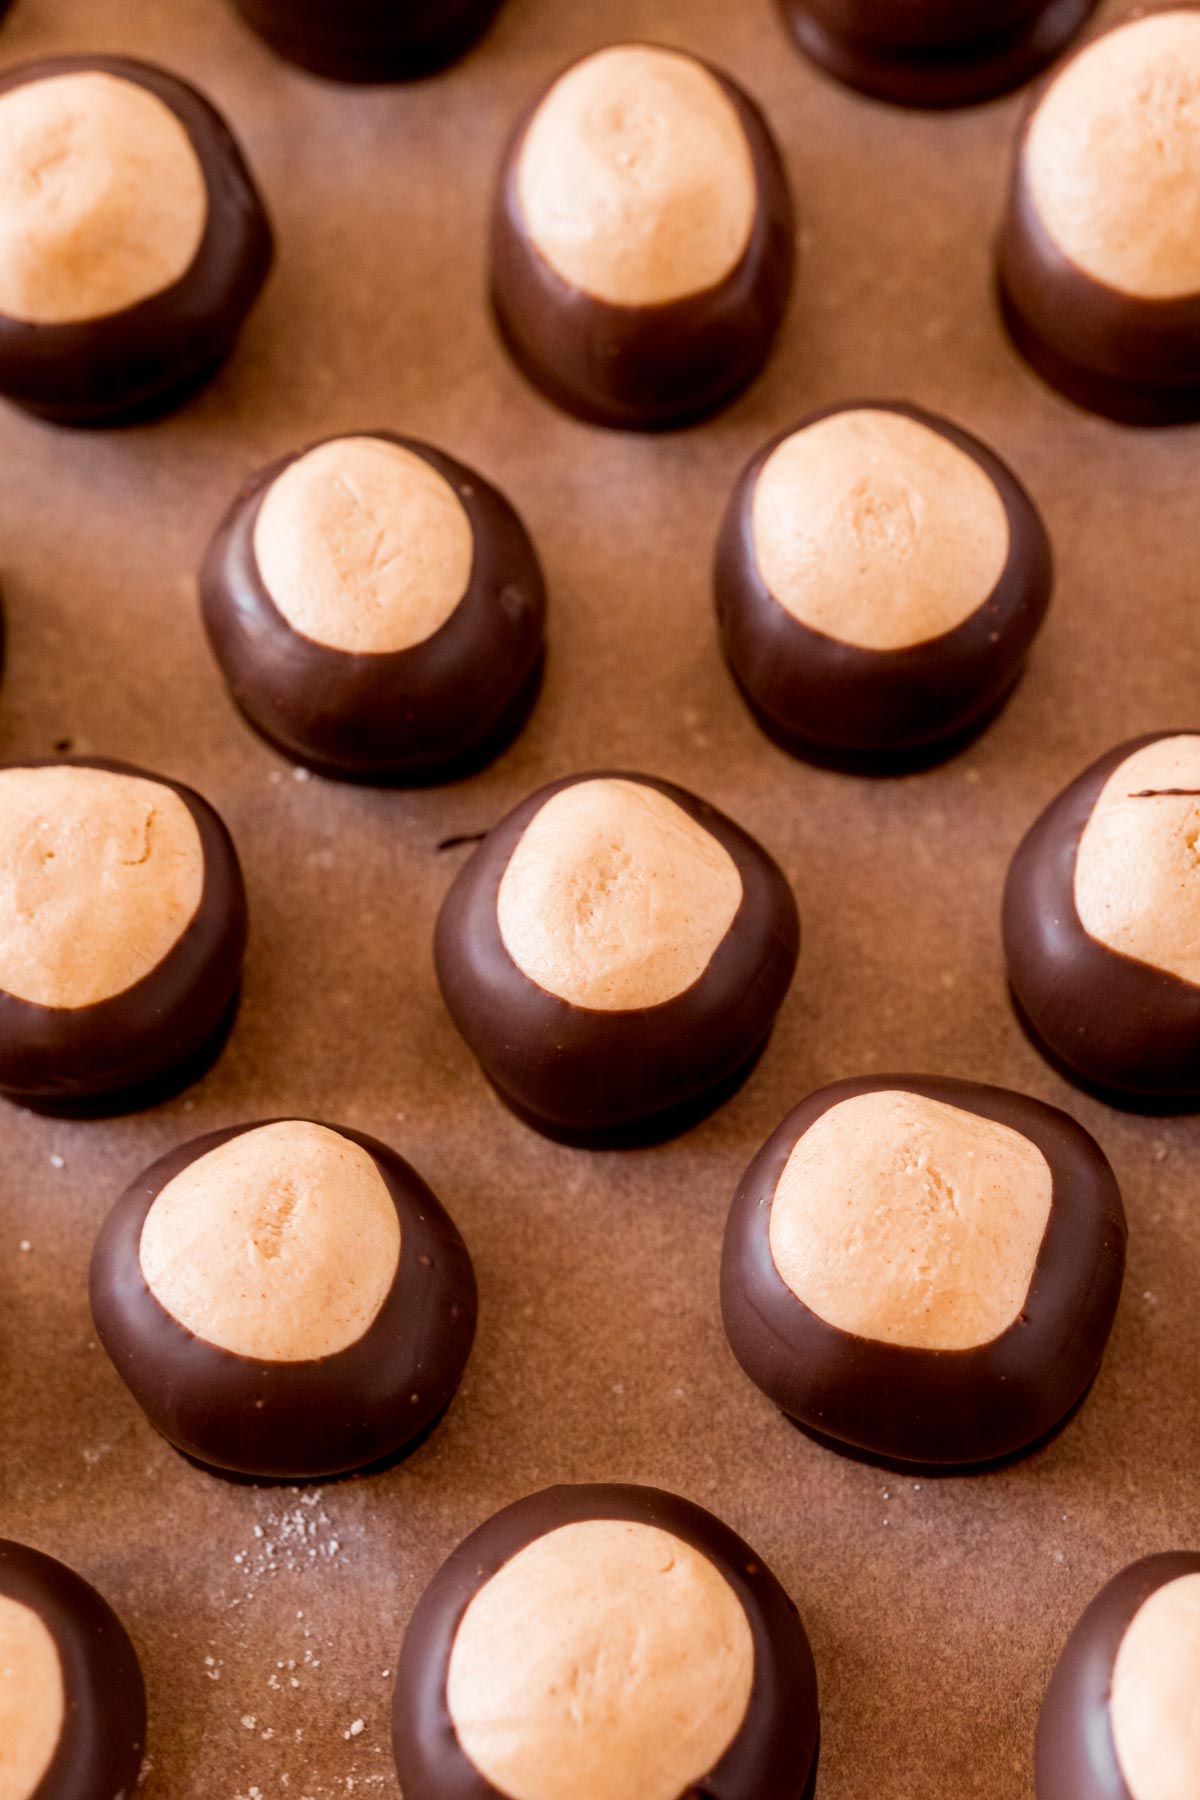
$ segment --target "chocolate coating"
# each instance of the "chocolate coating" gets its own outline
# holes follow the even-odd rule
[[[456,1228],[428,1186],[402,1158],[379,1141],[343,1126],[329,1127],[371,1154],[392,1199],[401,1224],[401,1257],[389,1295],[368,1330],[344,1351],[302,1362],[262,1361],[235,1354],[195,1336],[161,1305],[144,1279],[139,1254],[142,1227],[152,1205],[165,1185],[197,1159],[256,1126],[243,1124],[194,1139],[154,1163],[122,1195],[100,1229],[91,1263],[90,1298],[97,1334],[121,1375],[156,1429],[189,1458],[221,1471],[271,1479],[310,1479],[344,1473],[395,1456],[426,1433],[450,1404],[468,1359],[476,1327],[476,1286],[470,1257]]]
[[[1096,0],[989,0],[966,8],[952,0],[781,0],[783,15],[801,49],[837,80],[870,96],[902,106],[936,109],[973,105],[1016,89],[1057,56],[1095,10]]]
[[[316,75],[343,82],[366,83],[400,81],[432,74],[462,56],[489,26],[501,0],[399,0],[281,0],[234,0],[242,17],[278,54]]]
[[[140,777],[172,790],[187,806],[199,832],[204,862],[203,890],[195,915],[164,958],[144,977],[125,990],[91,1005],[71,1009],[39,1005],[0,990],[0,1092],[13,1099],[71,1110],[77,1102],[105,1102],[96,1111],[120,1112],[140,1093],[193,1066],[202,1073],[207,1046],[222,1039],[238,992],[247,931],[246,898],[237,852],[221,819],[203,798],[180,782],[121,762],[70,755],[51,759],[29,759],[6,767],[75,766]]]
[[[799,923],[794,899],[783,873],[758,843],[722,813],[678,786],[643,775],[616,775],[663,793],[706,829],[734,859],[744,890],[734,921],[698,980],[676,997],[650,1008],[608,1012],[573,1005],[537,985],[515,964],[502,939],[498,918],[498,892],[504,871],[526,827],[546,801],[564,788],[614,772],[605,771],[561,779],[537,791],[491,830],[457,876],[438,914],[434,948],[438,981],[452,1018],[500,1096],[517,1114],[546,1135],[584,1144],[648,1141],[686,1128],[725,1097],[730,1085],[760,1052],[792,978],[799,949]]]
[[[33,1611],[47,1628],[56,1646],[61,1664],[65,1705],[62,1731],[51,1763],[30,1800],[109,1800],[134,1792],[145,1746],[146,1706],[144,1684],[136,1653],[120,1620],[97,1591],[66,1565],[27,1546],[0,1538],[0,1593]]]
[[[557,405],[593,424],[650,431],[691,423],[730,401],[758,372],[768,356],[786,310],[794,263],[793,206],[781,157],[762,112],[738,85],[710,65],[704,64],[734,106],[748,139],[758,200],[750,239],[737,265],[721,282],[701,292],[661,304],[625,306],[605,301],[569,284],[550,266],[533,243],[520,206],[517,173],[523,139],[544,93],[523,114],[503,158],[493,211],[491,241],[491,297],[500,332],[524,374]]]
[[[881,771],[944,746],[948,755],[975,729],[990,721],[1015,685],[1048,608],[1053,582],[1053,555],[1042,519],[1027,493],[1008,467],[978,440],[941,418],[905,404],[869,401],[821,409],[776,435],[743,470],[725,514],[716,548],[714,586],[723,649],[734,678],[760,724],[775,741],[799,757]],[[790,613],[767,588],[755,554],[752,513],[757,479],[775,449],[796,431],[835,414],[863,409],[896,413],[939,433],[980,466],[996,488],[1009,522],[1008,561],[990,596],[957,627],[933,639],[898,650],[869,649],[824,635]]]
[[[500,492],[467,467],[426,444],[382,431],[368,434],[417,454],[452,485],[468,517],[475,544],[469,586],[453,612],[432,636],[404,651],[356,655],[314,641],[296,630],[277,607],[261,578],[253,540],[259,511],[271,483],[315,444],[260,470],[244,485],[209,545],[200,574],[200,601],[210,644],[240,711],[261,735],[293,759],[336,778],[416,783],[452,778],[498,754],[520,729],[537,695],[544,651],[545,588],[536,552],[518,515]]]
[[[1075,866],[1081,837],[1103,788],[1115,768],[1138,748],[1178,733],[1156,732],[1121,744],[1089,767],[1056,798],[1025,835],[1011,863],[1004,892],[1002,926],[1009,983],[1022,1021],[1038,1046],[1075,1082],[1100,1089],[1104,1097],[1117,1105],[1152,1101],[1200,1102],[1200,988],[1170,972],[1125,956],[1087,933],[1075,905]]]
[[[1091,276],[1067,256],[1045,228],[1032,195],[1025,155],[1036,107],[1026,120],[1016,144],[1005,215],[998,242],[998,291],[1004,320],[1016,346],[1036,371],[1051,385],[1080,406],[1123,423],[1145,425],[1180,423],[1200,418],[1200,293],[1174,298],[1145,298],[1118,290]]]
[[[730,1344],[745,1372],[785,1413],[832,1445],[890,1462],[933,1469],[986,1464],[1027,1450],[1067,1418],[1095,1377],[1112,1325],[1123,1279],[1126,1236],[1124,1211],[1114,1175],[1096,1141],[1067,1115],[1028,1097],[1002,1089],[940,1077],[878,1076],[837,1082],[812,1094],[788,1115],[752,1162],[735,1195],[726,1231],[721,1268],[721,1310]],[[862,1338],[832,1326],[808,1309],[784,1282],[774,1262],[769,1241],[771,1206],[777,1186],[798,1139],[830,1108],[859,1094],[890,1089],[912,1092],[990,1118],[1022,1134],[1040,1149],[1052,1171],[1052,1208],[1025,1305],[1015,1325],[976,1349],[934,1351]]]
[[[744,1723],[721,1760],[685,1800],[806,1800],[815,1777],[819,1726],[816,1675],[809,1643],[795,1605],[750,1547],[717,1518],[691,1502],[654,1488],[604,1484],[555,1487],[534,1494],[499,1512],[460,1544],[430,1583],[412,1616],[398,1661],[393,1713],[393,1745],[401,1786],[408,1800],[505,1800],[466,1757],[457,1739],[447,1702],[448,1668],[455,1635],[472,1597],[507,1561],[540,1536],[568,1524],[597,1519],[619,1519],[654,1526],[679,1537],[709,1558],[731,1585],[745,1611],[754,1637],[755,1678]]]
[[[1038,1723],[1035,1741],[1036,1800],[1132,1800],[1119,1765],[1111,1722],[1110,1705],[1114,1668],[1123,1638],[1143,1604],[1161,1588],[1178,1579],[1200,1573],[1200,1552],[1175,1552],[1151,1556],[1131,1565],[1112,1579],[1086,1609],[1069,1638],[1050,1681]]]
[[[266,279],[273,255],[272,233],[263,205],[237,144],[221,116],[194,88],[165,71],[134,59],[109,56],[64,56],[19,65],[0,74],[0,94],[48,76],[97,71],[140,84],[167,106],[183,125],[201,165],[209,198],[203,239],[190,267],[176,283],[132,306],[102,317],[50,325],[0,316],[0,395],[32,413],[58,424],[104,426],[158,415],[179,404],[214,374],[230,353],[244,319]]]

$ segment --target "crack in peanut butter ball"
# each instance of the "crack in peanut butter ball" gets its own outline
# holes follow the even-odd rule
[[[1020,1020],[1039,1049],[1078,1084],[1093,1087],[1112,1103],[1135,1108],[1192,1108],[1200,1098],[1200,733],[1162,732],[1118,746],[1073,780],[1030,827],[1012,860],[1005,886],[1002,926],[1009,982]]]

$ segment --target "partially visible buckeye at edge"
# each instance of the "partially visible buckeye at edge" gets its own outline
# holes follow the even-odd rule
[[[1018,1014],[1036,1044],[1070,1079],[1116,1104],[1136,1109],[1196,1110],[1200,1097],[1200,733],[1179,730],[1136,738],[1106,753],[1066,787],[1029,830],[1012,861],[1003,900],[1003,938],[1010,985]]]
[[[218,111],[189,84],[152,64],[115,56],[64,56],[23,64],[0,73],[0,396],[53,423],[104,427],[156,416],[182,403],[224,363],[268,274],[274,252],[270,221],[238,145]]]
[[[847,1455],[933,1472],[980,1468],[1028,1453],[1062,1427],[1085,1396],[1100,1364],[1116,1311],[1125,1265],[1126,1223],[1116,1179],[1096,1141],[1066,1114],[1014,1091],[946,1078],[871,1076],[837,1083],[813,1093],[790,1113],[749,1166],[730,1211],[721,1269],[721,1307],[731,1347],[750,1379],[809,1434]]]
[[[687,1129],[732,1093],[761,1053],[792,978],[799,950],[799,917],[788,881],[765,849],[730,818],[683,788],[639,773],[599,772],[556,781],[534,793],[488,833],[460,871],[439,912],[435,935],[437,977],[452,1018],[500,1096],[513,1111],[544,1134],[586,1147],[661,1140]]]

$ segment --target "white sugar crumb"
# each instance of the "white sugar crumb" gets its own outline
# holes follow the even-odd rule
[[[324,1489],[292,1487],[259,1494],[239,1540],[228,1543],[228,1584],[224,1597],[227,1626],[237,1636],[219,1642],[211,1637],[196,1650],[196,1680],[223,1681],[222,1694],[231,1702],[226,1718],[241,1747],[240,1789],[231,1800],[331,1800],[350,1793],[360,1800],[395,1790],[385,1764],[384,1739],[365,1715],[347,1719],[339,1706],[329,1712],[322,1658],[335,1650],[336,1638],[317,1626],[310,1608],[295,1606],[303,1581],[322,1584],[308,1593],[324,1595],[336,1569],[348,1568],[365,1527],[331,1517]],[[237,1625],[249,1619],[261,1591],[264,1603],[271,1583],[284,1584],[268,1605],[282,1632],[264,1665],[235,1673],[233,1650],[248,1651],[255,1639]],[[331,1739],[342,1767],[313,1767],[329,1757]],[[304,1718],[310,1730],[294,1722]]]
[[[308,782],[311,778],[311,771],[306,768],[297,766],[293,770],[293,779],[298,782]]]
[[[29,1239],[22,1239],[19,1244],[19,1250],[24,1253],[29,1253],[33,1247]]]
[[[57,1170],[63,1169],[65,1165],[65,1159],[59,1154],[55,1153],[50,1155],[49,1160],[51,1166]]]
[[[250,1584],[231,1605],[252,1599],[259,1583],[299,1573],[309,1566],[334,1563],[343,1553],[343,1539],[332,1531],[333,1521],[322,1503],[323,1491],[291,1489],[295,1504],[282,1511],[272,1511],[252,1526],[252,1543],[232,1554],[232,1562]]]

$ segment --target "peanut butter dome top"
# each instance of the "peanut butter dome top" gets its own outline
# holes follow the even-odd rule
[[[147,778],[74,765],[0,769],[0,989],[31,1004],[72,1009],[94,1005],[128,989],[148,974],[169,954],[197,912],[204,887],[204,858],[198,829],[188,806],[174,790]]]
[[[57,1750],[65,1715],[65,1696],[59,1651],[49,1630],[33,1609],[6,1595],[0,1594],[0,1800],[33,1800]]]
[[[746,1612],[725,1577],[706,1556],[668,1531],[627,1520],[599,1519],[560,1526],[518,1552],[477,1592],[467,1608],[452,1646],[446,1700],[459,1743],[485,1778],[515,1800],[675,1800],[718,1762],[743,1724],[754,1678],[754,1644]]]
[[[763,581],[775,599],[800,622],[832,638],[875,651],[900,650],[950,632],[988,600],[1007,564],[1010,535],[1007,514],[994,482],[973,458],[932,427],[893,411],[867,408],[833,413],[791,434],[771,453],[756,480],[752,513],[754,552]]]
[[[187,272],[201,244],[208,217],[207,187],[198,156],[182,123],[162,100],[135,81],[98,71],[45,76],[13,87],[0,96],[0,314],[40,326],[76,323],[124,311],[172,286]]]
[[[607,1012],[649,1007],[671,1000],[698,980],[731,926],[742,899],[742,881],[732,857],[717,839],[670,798],[654,789],[625,779],[603,778],[578,782],[555,793],[531,819],[506,866],[497,898],[500,932],[508,953],[531,981],[575,1005]]]
[[[1135,18],[1096,40],[1068,63],[1051,84],[1034,114],[1024,149],[1025,174],[1039,217],[1063,253],[1094,280],[1144,300],[1170,300],[1200,292],[1200,12],[1179,10]]]
[[[262,580],[277,608],[298,633],[330,648],[358,654],[384,654],[406,650],[428,639],[445,623],[466,594],[475,550],[472,529],[460,498],[445,477],[411,449],[374,437],[349,437],[319,445],[288,465],[269,487],[255,521],[254,552]]]

